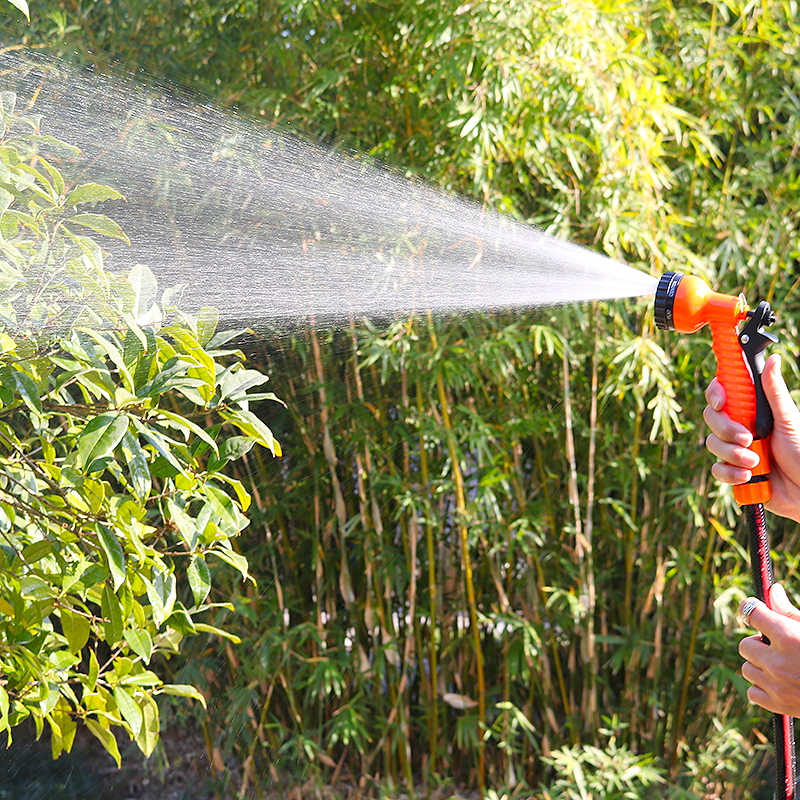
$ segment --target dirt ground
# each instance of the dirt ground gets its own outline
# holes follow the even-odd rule
[[[122,765],[119,770],[113,760],[87,732],[80,732],[72,752],[53,762],[47,737],[36,743],[33,731],[23,727],[15,731],[14,742],[9,750],[0,748],[0,800],[369,800],[378,796],[390,800],[387,795],[379,795],[362,780],[341,780],[334,786],[320,786],[313,779],[301,785],[288,785],[263,792],[241,794],[237,789],[240,777],[232,766],[227,781],[220,779],[219,770],[225,766],[217,764],[217,771],[213,770],[201,732],[191,727],[175,727],[162,732],[162,747],[147,761],[131,742],[119,740]],[[427,800],[477,800],[478,795],[442,787],[430,793]],[[399,792],[391,800],[403,800],[408,796]],[[426,797],[421,789],[416,796]]]

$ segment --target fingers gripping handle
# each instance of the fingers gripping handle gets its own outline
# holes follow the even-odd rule
[[[733,487],[735,499],[741,506],[767,502],[771,495],[768,475],[770,470],[768,440],[773,424],[772,413],[763,390],[761,376],[764,366],[764,351],[768,345],[777,342],[777,337],[764,331],[763,327],[772,323],[774,318],[768,304],[762,301],[740,332],[728,321],[711,323],[714,350],[717,360],[717,377],[725,390],[726,402],[724,409],[732,419],[746,426],[754,436],[752,448],[760,457],[759,465],[752,470],[753,475],[748,483]]]

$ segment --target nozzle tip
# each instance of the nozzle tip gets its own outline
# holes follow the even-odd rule
[[[663,274],[659,281],[655,294],[654,302],[655,322],[658,328],[664,330],[675,330],[673,316],[675,295],[679,284],[685,275],[675,272],[668,272]]]

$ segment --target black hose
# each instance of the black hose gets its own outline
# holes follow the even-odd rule
[[[773,577],[769,538],[763,504],[744,506],[749,529],[749,544],[756,597],[766,603],[768,590],[773,582]],[[775,752],[776,774],[776,800],[797,800],[796,778],[796,763],[793,718],[787,715],[773,714],[773,739]],[[769,645],[767,636],[762,636],[763,641]]]

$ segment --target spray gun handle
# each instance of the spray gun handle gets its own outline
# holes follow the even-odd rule
[[[764,331],[763,326],[774,323],[774,317],[767,302],[762,302],[750,316],[747,323],[739,333],[730,323],[711,323],[714,351],[717,358],[717,377],[726,392],[726,404],[723,410],[734,420],[746,426],[753,433],[754,441],[750,448],[760,456],[760,463],[752,472],[752,479],[748,482],[734,487],[734,497],[739,505],[750,505],[767,502],[771,497],[768,437],[772,430],[773,416],[762,387],[761,376],[764,366],[764,351],[768,345],[777,342],[777,337]]]

